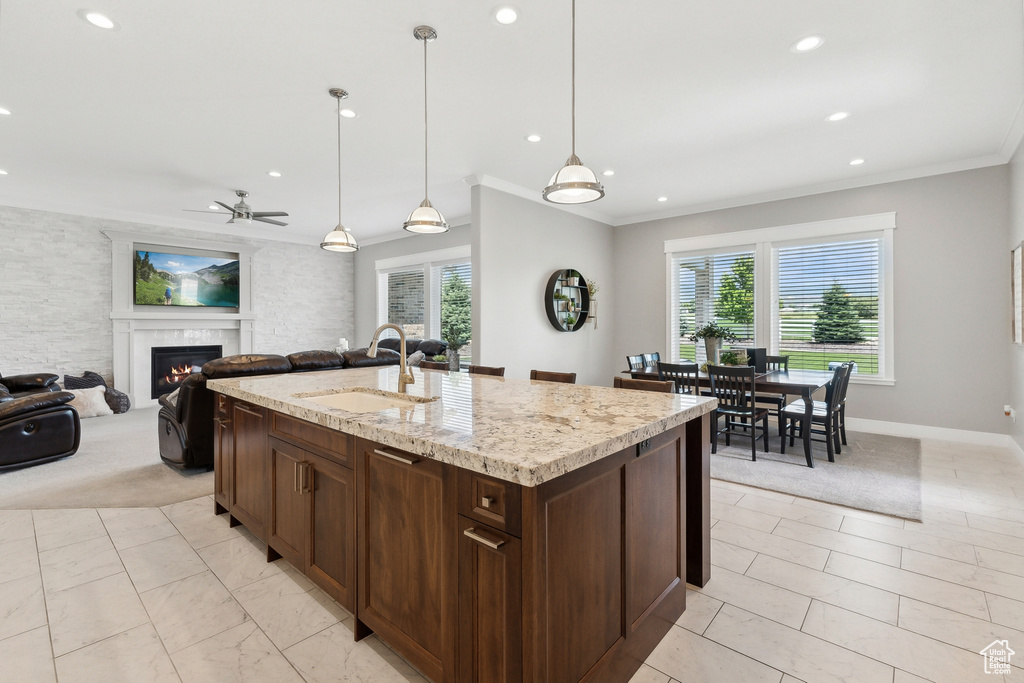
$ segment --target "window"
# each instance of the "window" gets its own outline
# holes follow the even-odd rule
[[[789,355],[789,368],[827,370],[830,364],[847,361],[856,362],[854,382],[893,384],[892,248],[895,213],[667,241],[665,245],[669,270],[669,349],[671,358],[705,360],[703,347],[688,340],[695,329],[714,320],[740,338],[733,347],[764,346],[771,355]]]
[[[392,322],[402,327],[408,338],[428,338],[441,339],[446,325],[463,329],[470,337],[472,271],[469,246],[376,261],[378,279],[378,324]],[[471,342],[459,352],[464,362],[469,362],[472,357]],[[398,334],[388,329],[382,336],[395,338]]]

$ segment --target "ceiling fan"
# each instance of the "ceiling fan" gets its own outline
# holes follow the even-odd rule
[[[253,221],[257,221],[271,224],[279,226],[286,226],[286,223],[270,219],[269,217],[289,216],[287,212],[253,212],[245,200],[249,193],[243,190],[236,190],[235,194],[239,197],[239,201],[233,207],[217,200],[215,203],[232,212],[232,217],[226,222],[231,223],[244,223],[248,224]],[[212,211],[184,209],[184,211],[197,212],[214,213],[224,215],[219,211]]]

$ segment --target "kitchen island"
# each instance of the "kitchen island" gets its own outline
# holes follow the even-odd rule
[[[215,510],[244,525],[268,545],[268,559],[285,558],[354,614],[356,639],[374,632],[435,682],[506,681],[627,681],[685,609],[685,583],[703,585],[710,578],[709,417],[714,400],[677,395],[418,370],[406,396],[397,394],[397,366],[212,380],[207,385],[217,393],[215,427]]]

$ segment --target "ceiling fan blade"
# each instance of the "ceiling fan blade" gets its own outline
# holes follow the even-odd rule
[[[231,212],[234,213],[235,211],[234,207],[226,204],[222,202],[218,201],[215,200],[215,203],[221,206]]]
[[[215,214],[224,215],[224,212],[217,210],[218,211],[208,210],[199,210],[183,209],[183,211],[191,212],[195,212],[210,213]]]
[[[282,222],[266,218],[261,217],[254,215],[252,219],[253,221],[257,221],[271,224],[279,226],[287,226],[287,223]]]
[[[253,212],[252,215],[254,218],[259,217],[286,216],[290,215],[285,212]]]

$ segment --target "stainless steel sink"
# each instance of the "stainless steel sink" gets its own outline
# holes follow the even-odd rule
[[[412,408],[435,401],[439,397],[426,397],[414,396],[381,390],[358,387],[324,394],[302,394],[297,396],[329,407],[341,409],[350,412],[375,412],[395,408]]]

